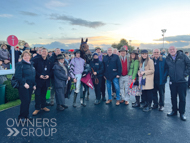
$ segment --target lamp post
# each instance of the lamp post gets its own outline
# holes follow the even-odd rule
[[[166,29],[163,29],[161,30],[163,34],[162,33],[163,39],[163,49],[164,47],[164,35],[166,31]]]

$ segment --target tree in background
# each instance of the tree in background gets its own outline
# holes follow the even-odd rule
[[[119,43],[118,44],[114,43],[112,45],[113,48],[117,48],[119,51],[121,48],[122,47],[125,45],[127,45],[129,52],[132,52],[134,50],[134,46],[129,45],[127,40],[125,39],[121,39]]]

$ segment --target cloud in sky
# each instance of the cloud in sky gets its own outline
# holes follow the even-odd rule
[[[190,41],[190,35],[176,35],[178,36],[173,36],[165,37],[164,40],[169,42],[180,41],[187,41],[185,42]],[[159,38],[161,39],[156,39],[153,41],[163,41],[163,38]]]
[[[58,1],[54,0],[52,0],[44,5],[48,8],[50,8],[63,7],[64,7],[68,4]]]
[[[175,46],[177,48],[182,48],[188,46],[190,47],[190,42],[182,42],[178,41],[180,42],[177,42],[165,43],[164,46],[167,50],[170,46]],[[139,49],[150,49],[163,48],[163,43],[155,44],[157,43],[146,43],[148,44],[141,43],[139,47],[141,48]]]
[[[38,14],[32,12],[24,11],[20,11],[20,14],[28,16],[38,16]]]
[[[50,15],[50,19],[65,21],[69,21],[71,25],[76,25],[92,28],[96,28],[106,25],[105,23],[98,21],[88,21],[80,18],[76,18],[64,15],[52,14]]]
[[[24,21],[26,24],[31,25],[35,25],[35,23],[34,22]]]
[[[65,44],[58,41],[54,41],[56,42],[53,42],[49,44],[33,44],[32,47],[42,47],[42,46],[48,49],[53,49],[57,48],[64,49],[79,49],[80,45],[80,43]],[[100,44],[102,45],[98,45],[99,46],[103,49],[105,50],[112,45],[104,44]],[[88,44],[90,49],[94,49],[97,45],[90,44]]]
[[[4,17],[9,18],[13,16],[14,15],[8,14],[0,14],[0,17]]]

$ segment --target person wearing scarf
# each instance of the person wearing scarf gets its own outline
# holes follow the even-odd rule
[[[150,111],[151,110],[152,96],[153,93],[152,93],[154,86],[154,65],[153,60],[148,57],[148,51],[146,50],[141,50],[140,64],[138,73],[139,77],[139,82],[140,90],[142,91],[141,100],[141,106],[139,107],[143,108],[143,111],[146,112]]]
[[[64,56],[61,54],[60,53],[57,57],[58,63],[57,61],[53,67],[53,71],[55,87],[55,94],[57,106],[57,108],[55,109],[59,110],[63,110],[67,108],[69,107],[66,105],[65,104],[65,95],[67,87],[66,85],[67,85],[68,80],[70,80],[70,78],[68,74],[69,73],[68,70],[67,66],[64,63]]]

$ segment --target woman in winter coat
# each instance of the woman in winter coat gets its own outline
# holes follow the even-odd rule
[[[127,94],[131,96],[131,95],[135,96],[136,100],[136,102],[131,105],[134,107],[139,107],[140,105],[140,97],[141,93],[138,84],[139,86],[138,81],[138,75],[139,65],[139,61],[138,52],[135,50],[134,49],[130,55],[130,63],[128,75],[128,87]]]
[[[142,99],[141,103],[141,108],[143,108],[143,111],[147,112],[151,110],[152,96],[152,90],[154,87],[154,65],[153,60],[148,57],[148,51],[146,50],[141,50],[141,54],[140,63],[139,69],[140,69],[138,73],[139,77],[139,86],[142,91],[141,99]]]
[[[24,122],[26,118],[31,120],[33,118],[29,117],[29,107],[31,99],[31,97],[33,90],[36,90],[35,76],[36,74],[35,69],[32,62],[30,62],[31,56],[30,52],[24,51],[21,56],[22,57],[22,61],[18,63],[17,63],[16,67],[15,76],[15,80],[17,80],[19,84],[19,88],[18,88],[20,100],[21,100],[20,111],[20,116],[19,114],[18,119]]]
[[[4,69],[10,69],[10,55],[8,49],[7,51],[7,46],[4,44],[1,45],[0,54],[0,60],[3,61],[2,66]]]
[[[104,67],[103,63],[99,61],[98,54],[96,53],[93,54],[93,59],[90,63],[90,66],[92,70],[92,77],[94,78],[92,78],[96,97],[96,99],[94,103],[96,105],[100,103],[101,101],[101,87],[102,79],[104,68]]]
[[[65,109],[69,107],[65,105],[65,101],[66,85],[68,80],[70,80],[68,69],[68,68],[64,63],[64,56],[61,54],[60,53],[57,57],[58,63],[57,61],[53,67],[54,80],[55,90],[55,94],[57,106],[57,110],[63,110]]]

